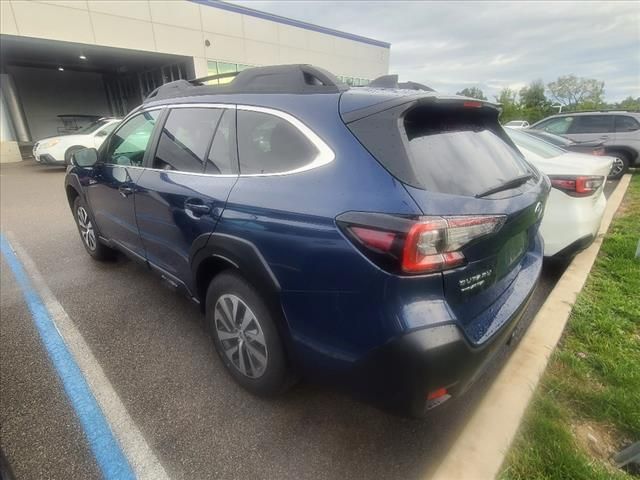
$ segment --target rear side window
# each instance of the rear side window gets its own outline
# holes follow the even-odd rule
[[[238,110],[237,114],[238,140],[238,151],[241,174],[265,174],[284,173],[304,167],[313,161],[319,153],[317,149],[305,135],[288,121],[274,115],[260,112]]]
[[[204,162],[216,128],[224,110],[211,108],[180,108],[171,110],[162,130],[152,167],[158,169],[200,173],[204,172]]]
[[[354,122],[348,126],[369,151],[397,178],[412,186],[431,191],[456,195],[473,196],[514,178],[530,172],[525,161],[499,125],[496,112],[483,109],[472,109],[457,107],[418,106],[412,109],[402,117],[394,117],[389,110]]]
[[[615,128],[616,132],[628,132],[635,131],[640,129],[640,124],[633,117],[627,116],[619,115],[615,117]]]
[[[575,134],[604,133],[610,133],[614,131],[613,124],[614,117],[611,115],[580,115],[575,117],[574,121],[570,129],[570,133]]]

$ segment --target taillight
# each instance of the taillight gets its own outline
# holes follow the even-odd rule
[[[586,197],[594,194],[603,184],[606,178],[602,176],[560,176],[550,175],[549,178],[553,187],[571,196],[578,197]]]
[[[372,214],[356,212],[347,212],[336,219],[339,226],[363,253],[381,267],[394,273],[421,274],[436,272],[456,267],[467,262],[460,248],[479,238],[497,232],[502,226],[506,217],[502,215],[481,215],[409,218],[382,214]]]

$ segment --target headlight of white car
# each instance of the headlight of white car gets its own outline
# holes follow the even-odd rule
[[[56,139],[52,140],[43,145],[44,148],[50,148],[58,144],[60,141],[59,139]]]

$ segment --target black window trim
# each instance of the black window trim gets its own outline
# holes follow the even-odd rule
[[[148,148],[142,166],[126,166],[130,168],[136,168],[185,175],[200,175],[216,177],[264,177],[290,175],[308,171],[331,163],[335,158],[335,153],[315,132],[300,120],[288,113],[274,108],[235,104],[211,103],[181,103],[156,106],[144,108],[139,108],[131,112],[121,123],[125,124],[131,118],[138,114],[144,113],[153,110],[164,109],[157,122],[150,141],[151,148]],[[241,172],[233,174],[220,174],[174,171],[152,168],[151,165],[157,149],[161,130],[160,125],[164,126],[169,110],[178,108],[217,108],[250,111],[272,115],[285,120],[302,133],[317,149],[318,153],[312,161],[302,166],[292,170],[281,172],[242,174]],[[237,124],[236,126],[236,149],[237,145]]]

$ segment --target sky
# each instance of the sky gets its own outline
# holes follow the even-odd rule
[[[454,93],[466,87],[479,87],[491,101],[504,86],[517,90],[534,80],[541,79],[546,84],[568,74],[605,81],[605,99],[611,103],[629,96],[640,97],[640,2],[609,1],[605,2],[574,2],[512,1],[490,2],[312,1],[271,1],[253,0],[233,3],[303,21],[391,43],[390,66],[389,73],[399,73],[401,81],[410,80],[426,84],[443,93]]]

